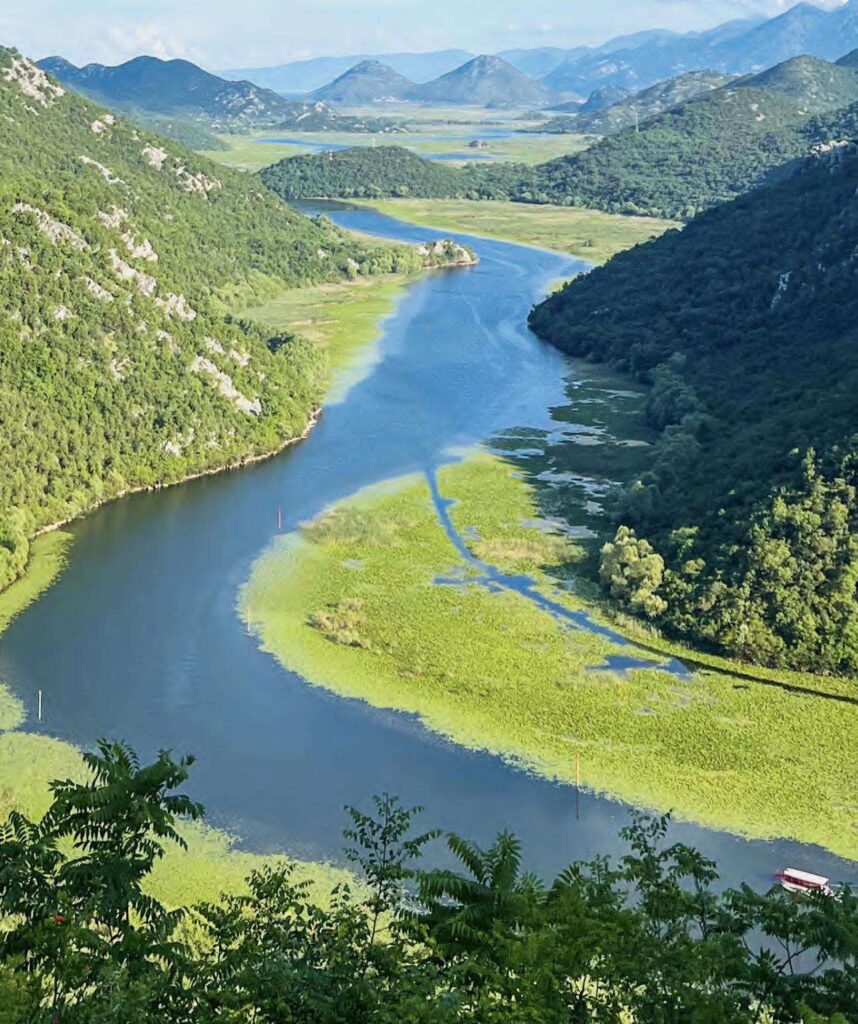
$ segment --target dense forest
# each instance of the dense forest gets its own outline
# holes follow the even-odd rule
[[[647,413],[662,433],[651,469],[627,489],[617,510],[624,529],[604,553],[603,580],[617,598],[676,633],[741,658],[820,672],[855,672],[858,667],[858,388],[856,274],[858,156],[854,142],[826,147],[788,177],[696,218],[686,228],[616,257],[607,266],[577,279],[531,313],[531,325],[539,335],[572,354],[608,361],[653,384]]]
[[[228,319],[227,311],[286,287],[381,271],[418,269],[422,261],[416,250],[357,242],[328,223],[299,216],[252,179],[210,163],[62,89],[11,50],[0,50],[0,447],[0,588],[20,571],[27,557],[27,539],[35,528],[76,515],[93,504],[137,486],[158,485],[274,449],[303,430],[323,388],[325,369],[317,349],[299,339],[269,338],[253,326]]]
[[[201,818],[204,809],[181,791],[193,759],[174,760],[167,752],[145,765],[126,746],[103,743],[86,758],[90,779],[53,783],[53,804],[40,822],[13,812],[0,830],[0,1022],[22,1024],[50,1019],[68,1024],[371,1024],[759,1024],[856,1024],[858,1020],[858,897],[844,889],[837,900],[821,895],[798,899],[779,890],[760,895],[748,887],[721,893],[714,865],[690,846],[669,842],[667,819],[636,819],[624,832],[628,853],[618,862],[573,863],[549,885],[524,870],[521,844],[505,832],[486,850],[456,834],[445,837],[448,868],[425,870],[419,861],[426,848],[443,840],[436,831],[416,831],[416,812],[388,796],[376,798],[369,813],[348,807],[345,856],[356,872],[355,885],[340,884],[320,906],[286,862],[251,873],[245,892],[193,907],[168,908],[147,892],[148,878],[167,846],[181,842],[181,820]]]

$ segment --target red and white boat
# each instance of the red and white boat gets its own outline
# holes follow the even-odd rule
[[[816,893],[833,898],[836,894],[830,883],[830,879],[820,875],[792,868],[787,868],[775,874],[784,890],[794,894],[807,895]]]

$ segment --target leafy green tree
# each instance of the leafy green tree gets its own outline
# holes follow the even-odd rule
[[[620,525],[613,542],[606,543],[602,548],[600,566],[600,579],[613,597],[634,612],[655,619],[666,610],[667,605],[657,592],[663,581],[664,561],[647,540],[637,538],[633,529]]]

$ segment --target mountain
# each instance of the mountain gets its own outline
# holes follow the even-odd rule
[[[342,115],[321,100],[287,100],[268,90],[262,90],[248,82],[229,82],[218,78],[185,61],[162,61],[156,58],[141,57],[114,68],[94,64],[79,69],[61,57],[51,57],[39,62],[39,66],[70,88],[115,110],[125,112],[144,127],[151,127],[195,148],[217,148],[217,141],[204,143],[200,137],[200,123],[212,129],[224,128],[245,130],[266,125],[289,131],[351,131],[384,132],[398,126],[392,121]]]
[[[367,60],[356,65],[334,80],[313,93],[311,98],[325,102],[355,105],[401,99],[414,89],[415,84],[387,65],[375,60]]]
[[[364,54],[330,57],[321,57],[269,67],[222,71],[222,76],[229,80],[239,80],[250,79],[262,86],[284,94],[303,94],[315,91],[363,61],[372,60],[380,61],[410,80],[418,83],[430,81],[472,59],[475,55],[464,50],[453,49],[423,53]]]
[[[402,250],[366,245],[325,223],[301,217],[248,176],[214,164],[70,92],[16,52],[2,48],[0,58],[0,402],[0,587],[14,579],[25,563],[33,530],[72,517],[129,489],[166,484],[271,451],[302,432],[322,393],[326,365],[315,346],[287,336],[276,337],[225,315],[288,287],[340,279],[357,270],[388,269],[396,262],[413,267],[415,256]]]
[[[532,49],[513,49],[500,52],[496,55],[523,73],[533,78],[540,78],[549,73],[561,63],[572,55],[580,55],[587,51],[587,47],[579,47],[571,51],[556,47],[543,47]]]
[[[623,129],[637,125],[649,118],[721,87],[732,81],[729,75],[704,70],[687,73],[657,84],[619,101],[605,109],[588,112],[582,109],[579,115],[571,119],[570,131],[605,135],[613,134]]]
[[[732,199],[756,186],[786,164],[809,153],[814,146],[858,135],[858,104],[812,117],[807,104],[769,90],[731,85],[680,105],[641,123],[638,131],[630,127],[606,138],[581,153],[553,160],[536,168],[529,190],[531,200],[594,207],[614,212],[645,213],[675,218],[688,218],[713,205]]]
[[[142,55],[114,68],[92,63],[80,69],[61,57],[49,57],[39,62],[39,67],[60,80],[66,86],[114,109],[137,110],[159,114],[183,114],[187,116],[201,116],[214,123],[237,123],[251,126],[260,123],[274,123],[287,118],[293,113],[288,103],[275,93],[248,82],[230,82],[209,73],[185,60],[166,60]]]
[[[410,98],[424,102],[462,104],[495,107],[512,107],[544,103],[550,98],[549,91],[539,83],[530,78],[499,57],[482,55],[431,82],[415,87],[410,94]]]
[[[846,106],[858,100],[858,71],[814,57],[800,56],[791,59],[761,73],[735,83],[736,88],[748,87],[764,89],[792,99],[808,112],[818,112]]]
[[[615,85],[609,85],[591,92],[587,99],[578,109],[581,114],[590,114],[599,113],[624,100],[629,96],[629,91]]]
[[[533,312],[530,325],[540,336],[575,356],[608,361],[652,383],[647,415],[662,434],[647,472],[626,491],[618,506],[618,520],[638,533],[618,538],[633,572],[636,559],[649,556],[657,601],[651,610],[662,627],[735,657],[805,670],[854,674],[858,668],[858,441],[855,416],[858,372],[855,326],[858,321],[858,204],[858,146],[849,142],[822,147],[793,174],[694,219],[684,229],[620,255],[603,268],[575,280]],[[653,544],[654,556],[638,545],[641,537]],[[640,585],[628,577],[629,592]]]
[[[851,69],[858,69],[858,49],[856,49],[851,51],[842,57],[836,62],[838,66]]]
[[[604,85],[616,85],[636,91],[662,80],[693,70],[709,69],[730,74],[749,74],[804,54],[831,60],[858,46],[858,0],[850,1],[829,11],[803,2],[774,18],[759,22],[731,22],[706,32],[679,34],[657,34],[652,38],[613,48],[608,52],[592,49],[583,54],[571,55],[541,80],[555,93],[567,92],[582,95]]]

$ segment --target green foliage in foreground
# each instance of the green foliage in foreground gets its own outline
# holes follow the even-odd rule
[[[369,814],[350,807],[346,856],[360,872],[366,887],[337,886],[326,910],[314,905],[288,866],[251,873],[245,895],[224,895],[218,902],[169,909],[146,893],[146,880],[168,845],[183,844],[180,821],[200,819],[203,809],[181,791],[193,758],[178,760],[163,752],[151,764],[141,764],[129,747],[103,742],[86,758],[89,778],[54,782],[52,805],[38,822],[14,812],[0,829],[0,1016],[4,1024],[34,1024],[49,1015],[68,1024],[210,1024],[298,1024],[458,1024],[564,1024],[593,1021],[601,1024],[798,1023],[841,1012],[847,1024],[858,1021],[858,899],[846,889],[840,898],[793,899],[777,889],[761,896],[747,887],[718,894],[716,866],[687,845],[667,843],[668,820],[637,820],[624,831],[629,851],[617,865],[603,859],[571,865],[549,885],[522,871],[523,850],[514,836],[503,832],[487,850],[454,834],[446,839],[453,867],[426,871],[419,866],[422,851],[439,833],[412,831],[415,813],[388,796],[376,798]]]
[[[240,614],[258,632],[263,647],[304,679],[343,695],[418,714],[426,726],[467,747],[490,750],[548,777],[574,782],[577,752],[585,785],[636,805],[676,814],[712,827],[763,838],[786,836],[823,845],[845,856],[857,856],[854,761],[855,709],[848,701],[851,684],[808,677],[730,675],[729,666],[681,682],[659,670],[659,655],[651,654],[653,667],[622,674],[591,670],[611,655],[646,655],[584,629],[571,628],[520,594],[480,587],[441,526],[424,479],[406,478],[357,494],[262,554],[242,595]],[[456,503],[449,510],[456,529],[477,557],[511,575],[532,574],[540,591],[574,612],[588,611],[598,618],[599,608],[557,583],[575,573],[584,551],[566,537],[540,528],[537,495],[502,461],[484,456],[439,471],[440,494]],[[796,742],[813,722],[813,743]]]
[[[670,629],[732,656],[810,671],[854,674],[858,668],[858,451],[856,444],[855,396],[857,392],[855,250],[858,228],[854,197],[858,181],[858,156],[846,144],[807,162],[794,176],[697,218],[680,233],[671,233],[572,283],[533,312],[530,322],[539,335],[573,354],[606,360],[652,383],[648,417],[663,433],[652,469],[629,486],[617,511],[622,522],[650,540],[668,567],[658,594],[667,603],[657,619]]]
[[[420,269],[421,258],[412,250],[356,240],[327,222],[305,219],[243,174],[223,169],[60,88],[13,51],[0,49],[0,424],[0,590],[19,575],[28,558],[29,540],[36,528],[65,520],[133,488],[158,486],[270,452],[302,432],[326,385],[326,361],[313,344],[225,318],[224,312],[267,298],[281,290],[368,274]]]

